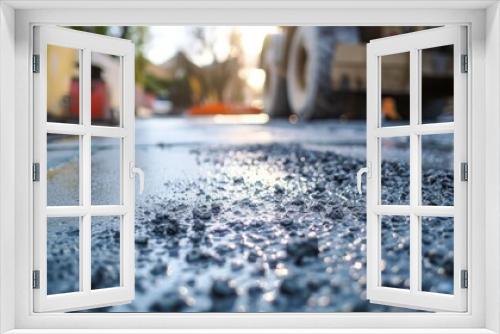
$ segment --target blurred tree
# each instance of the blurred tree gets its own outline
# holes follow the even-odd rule
[[[134,43],[135,47],[135,80],[137,84],[144,86],[146,78],[146,73],[145,69],[149,62],[144,53],[145,46],[149,39],[148,31],[148,27],[140,26],[133,26],[129,27],[123,27],[123,34],[122,38],[129,39]]]
[[[160,78],[156,76],[149,73],[145,73],[144,78],[144,89],[146,92],[151,93],[157,96],[160,96],[165,98],[169,96],[169,86],[173,83],[165,78]]]
[[[233,72],[233,80],[231,83],[232,90],[230,92],[229,98],[235,102],[240,102],[244,100],[244,93],[245,83],[243,79],[239,76],[239,71],[244,65],[244,53],[241,40],[241,32],[233,28],[231,31],[229,38],[230,50],[230,56],[235,62],[236,68],[231,69]]]
[[[216,32],[216,27],[192,27],[192,36],[194,40],[194,46],[195,52],[199,55],[207,54],[211,59],[211,63],[215,63],[219,62],[216,52],[216,45],[217,41]]]
[[[149,62],[143,53],[146,45],[149,40],[149,28],[142,26],[73,26],[72,29],[82,31],[103,35],[132,40],[135,46],[135,65],[136,71],[135,80],[137,84],[144,86],[146,75],[145,69]]]
[[[194,51],[200,56],[207,57],[210,61],[200,72],[200,79],[202,86],[202,98],[209,101],[223,102],[228,99],[232,102],[240,101],[243,97],[243,84],[238,74],[242,66],[242,59],[243,53],[241,43],[241,35],[239,31],[233,28],[230,32],[228,36],[217,31],[218,27],[192,27],[192,36],[194,40]],[[221,38],[229,38],[229,50],[227,54],[222,54],[217,51],[217,45],[222,43]]]

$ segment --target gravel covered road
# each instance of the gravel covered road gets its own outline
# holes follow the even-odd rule
[[[292,125],[284,121],[275,121],[265,125],[219,125],[208,119],[179,119],[137,120],[136,164],[145,170],[146,190],[136,201],[136,298],[131,304],[98,310],[117,312],[304,312],[399,311],[403,310],[368,303],[365,295],[366,273],[366,229],[365,196],[356,194],[355,172],[365,164],[365,128],[362,122],[323,121],[316,123]],[[450,293],[453,270],[452,248],[453,222],[448,219],[429,219],[423,227],[424,269],[423,289]],[[404,217],[390,217],[382,221],[384,239],[382,256],[386,266],[382,274],[384,285],[406,287],[408,283],[409,224]],[[425,200],[442,205],[452,197],[453,176],[446,162],[450,159],[449,142],[444,138],[428,145],[423,179]],[[387,146],[388,157],[383,166],[383,173],[391,189],[383,189],[382,197],[388,201],[404,201],[407,197],[407,167],[405,142]],[[96,236],[98,241],[93,248],[93,256],[108,258],[117,237],[116,230]],[[109,286],[116,277],[113,273],[113,261],[100,266],[96,263],[93,286]],[[74,238],[61,238],[72,231],[58,230],[60,241],[52,254],[60,254]],[[109,154],[105,148],[93,151],[93,166],[105,161]],[[51,267],[55,271],[66,262],[57,260],[55,255]],[[55,282],[68,280],[63,274],[51,279]],[[108,179],[100,179],[98,183],[105,186]]]

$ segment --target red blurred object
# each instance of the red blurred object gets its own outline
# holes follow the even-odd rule
[[[92,120],[104,120],[109,118],[109,115],[106,115],[108,108],[109,103],[108,99],[107,88],[105,82],[101,80],[92,80],[91,87],[91,108]]]
[[[74,77],[71,81],[70,86],[70,110],[69,108],[71,118],[78,119],[79,115],[79,79]]]
[[[187,111],[187,114],[191,116],[201,116],[222,114],[226,115],[249,114],[258,114],[262,113],[262,109],[254,107],[242,105],[227,103],[208,103],[206,104],[194,106]]]
[[[108,90],[106,83],[99,77],[93,77],[91,81],[91,117],[92,121],[103,121],[111,118],[109,105],[110,105]],[[69,111],[72,118],[78,119],[80,106],[79,97],[80,90],[79,83],[79,78],[72,78],[70,85],[70,94]]]

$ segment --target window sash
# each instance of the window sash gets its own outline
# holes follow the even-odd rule
[[[71,311],[119,304],[131,301],[134,296],[135,263],[134,252],[134,193],[133,182],[128,169],[133,162],[134,150],[134,48],[132,43],[128,41],[56,27],[37,27],[35,31],[35,50],[40,56],[40,73],[34,75],[34,144],[34,160],[40,163],[40,182],[34,183],[34,270],[40,270],[40,289],[34,289],[34,312],[63,311]],[[47,96],[47,48],[49,44],[80,50],[80,91],[79,124],[71,124],[47,122],[46,100]],[[79,217],[79,292],[47,295],[47,217]],[[47,134],[79,135],[79,205],[71,206],[47,206]],[[120,127],[91,125],[91,52],[96,52],[119,56],[120,60],[122,88],[120,106]],[[112,216],[120,216],[120,284],[116,287],[91,290],[91,250],[92,244],[91,230],[92,216]],[[115,205],[91,205],[91,139],[94,137],[120,138],[120,202]]]
[[[388,305],[435,311],[456,311],[463,312],[467,310],[467,290],[461,288],[460,271],[467,268],[467,184],[460,180],[460,164],[467,161],[467,113],[467,75],[461,73],[461,55],[466,52],[466,28],[457,26],[437,28],[375,40],[368,44],[367,53],[367,106],[367,161],[371,169],[367,184],[367,297],[373,302]],[[421,74],[421,50],[446,45],[454,45],[454,122],[440,123],[420,124]],[[422,268],[421,237],[421,218],[427,216],[454,217],[454,269],[453,294],[450,295],[421,291]],[[454,133],[454,207],[426,206],[420,204],[421,178],[421,135]],[[409,290],[384,287],[381,282],[381,235],[382,229],[380,220],[383,214],[409,216],[410,232],[410,278],[410,286]],[[381,56],[410,52],[410,120],[409,125],[389,127],[381,127]],[[381,138],[400,137],[409,137],[410,189],[410,205],[381,205]]]

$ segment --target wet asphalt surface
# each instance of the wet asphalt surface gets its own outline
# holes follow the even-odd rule
[[[292,125],[285,121],[274,121],[266,125],[219,125],[208,119],[185,120],[181,118],[140,120],[136,124],[136,164],[146,172],[145,194],[136,196],[136,295],[133,303],[96,310],[111,312],[330,312],[405,311],[400,309],[373,304],[366,301],[366,221],[365,196],[356,193],[356,171],[365,165],[365,128],[363,122],[320,121],[316,123]],[[427,218],[422,221],[423,245],[423,287],[424,291],[452,292],[453,262],[453,221],[448,218]],[[406,217],[382,217],[383,285],[407,289],[409,280],[409,224]],[[428,138],[423,161],[423,199],[432,205],[450,205],[453,197],[450,138]],[[56,224],[49,232],[49,240],[58,240],[49,247],[49,291],[62,292],[76,288],[66,285],[78,277],[77,252],[77,224]],[[93,289],[117,285],[118,259],[116,253],[119,230],[111,217],[104,229],[102,221],[92,234],[92,283]],[[387,157],[383,164],[382,199],[388,203],[403,204],[408,198],[408,164],[405,139],[382,145],[382,155]],[[95,141],[92,153],[92,175],[104,175],[96,178],[93,202],[106,203],[114,196],[112,157],[117,151],[114,145],[105,140]],[[55,153],[49,161],[50,178],[55,192],[64,192],[66,201],[75,185],[69,165],[76,166],[74,148],[59,138],[48,144]]]

